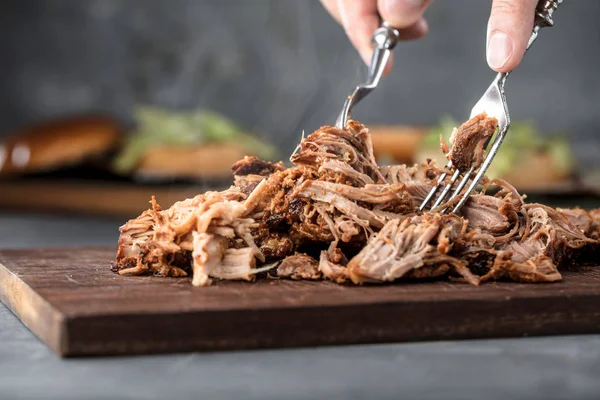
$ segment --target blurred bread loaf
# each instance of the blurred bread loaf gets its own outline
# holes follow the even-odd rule
[[[428,129],[416,126],[375,125],[368,128],[372,135],[372,139],[375,155],[377,159],[388,159],[392,160],[396,163],[414,163],[415,157],[421,146],[421,143]]]
[[[96,115],[85,115],[56,119],[32,125],[11,134],[0,143],[0,176],[48,171],[75,164],[87,159],[93,158],[107,153],[117,147],[121,140],[121,129],[117,121],[109,117]]]

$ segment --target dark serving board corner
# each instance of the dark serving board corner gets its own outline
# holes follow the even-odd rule
[[[475,338],[511,337],[538,335],[600,333],[600,268],[590,267],[564,272],[564,282],[548,284],[487,283],[479,287],[449,282],[404,282],[395,284],[357,286],[320,282],[260,280],[254,283],[240,282],[221,282],[206,288],[194,288],[187,279],[144,277],[123,277],[110,272],[110,264],[116,254],[112,248],[64,248],[60,249],[11,250],[0,251],[0,298],[27,327],[60,356],[85,356],[244,349]]]

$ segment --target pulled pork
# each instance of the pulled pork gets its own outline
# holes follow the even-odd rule
[[[464,123],[457,129],[455,129],[450,138],[450,142],[452,145],[451,149],[447,150],[447,145],[442,144],[442,148],[454,167],[462,171],[466,171],[472,167],[477,168],[481,163],[483,159],[485,143],[495,132],[497,128],[498,122],[495,118],[488,118],[486,114],[482,113]]]
[[[228,190],[201,194],[162,210],[153,197],[151,208],[122,226],[114,272],[125,275],[191,276],[195,286],[209,285],[213,279],[253,280],[258,276],[285,279],[327,279],[340,283],[348,281],[355,283],[450,277],[476,285],[490,280],[507,279],[522,282],[553,282],[561,279],[560,268],[570,265],[595,262],[599,253],[600,211],[555,209],[539,204],[527,204],[509,183],[497,180],[486,183],[501,189],[491,196],[487,191],[472,195],[458,215],[443,215],[433,212],[419,212],[418,207],[443,171],[430,162],[412,166],[399,165],[380,167],[376,164],[369,131],[357,121],[350,121],[344,130],[326,125],[303,140],[292,158],[293,167],[288,168],[248,156],[233,166],[234,184]],[[481,161],[485,142],[495,133],[497,121],[482,114],[468,121],[453,133],[451,149],[444,149],[454,166],[462,170],[478,166]]]

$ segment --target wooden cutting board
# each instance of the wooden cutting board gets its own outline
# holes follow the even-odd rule
[[[565,334],[600,333],[600,268],[589,267],[564,272],[564,282],[549,284],[490,283],[477,288],[466,284],[444,282],[408,282],[395,284],[355,286],[321,282],[262,280],[255,282],[221,282],[209,287],[195,288],[185,279],[149,277],[123,277],[110,272],[109,264],[116,251],[106,248],[74,248],[66,249],[10,250],[0,252],[0,298],[26,326],[60,356],[77,356],[219,350],[453,339]]]

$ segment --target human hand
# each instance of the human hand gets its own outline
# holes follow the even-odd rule
[[[334,19],[342,25],[351,42],[367,65],[370,64],[373,48],[371,42],[372,35],[379,26],[379,16],[399,31],[401,40],[414,40],[422,37],[428,32],[428,26],[422,15],[432,0],[321,0],[324,6]],[[391,56],[383,73],[388,73],[394,61]]]
[[[487,61],[489,66],[494,70],[500,72],[507,72],[517,67],[521,61],[526,50],[527,45],[532,32],[535,15],[535,9],[539,0],[493,0],[492,8],[490,18],[488,22],[487,39]]]
[[[371,38],[379,24],[379,15],[386,21],[399,30],[401,40],[411,40],[423,37],[428,31],[427,22],[422,18],[424,11],[432,0],[320,0],[328,11],[344,28],[351,42],[358,51],[365,63],[370,64],[372,52]],[[522,59],[533,28],[536,7],[539,0],[493,0],[491,13],[488,23],[486,52],[488,65],[494,70],[500,72],[506,72],[516,68]],[[388,72],[392,64],[391,56],[385,70]]]

